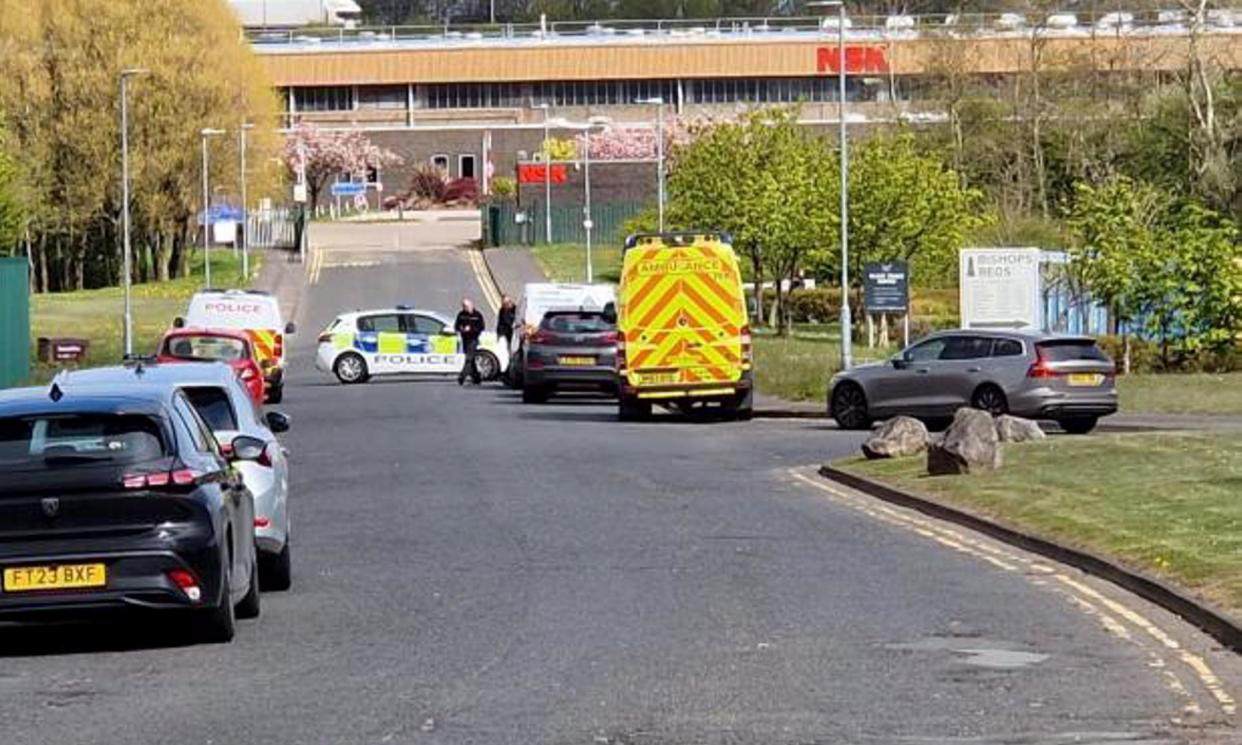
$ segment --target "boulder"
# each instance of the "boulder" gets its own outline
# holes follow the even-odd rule
[[[927,447],[930,436],[925,425],[919,420],[905,416],[898,416],[885,421],[875,429],[862,447],[862,451],[868,459],[876,459],[909,456],[923,452]]]
[[[1002,460],[1000,439],[992,416],[986,412],[971,408],[963,408],[958,410],[951,424],[940,440],[929,445],[927,467],[930,475],[943,475],[964,474],[999,468]]]
[[[1002,415],[995,418],[995,424],[1000,441],[1016,443],[1046,439],[1046,434],[1035,421],[1009,415]]]

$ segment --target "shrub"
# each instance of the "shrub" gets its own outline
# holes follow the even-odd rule
[[[436,203],[443,203],[448,185],[447,180],[442,170],[430,164],[424,164],[416,167],[411,177],[409,196],[419,200],[424,200]]]
[[[479,195],[477,182],[471,178],[459,178],[447,183],[443,195],[442,202],[446,204],[474,204],[478,202]]]
[[[517,185],[515,180],[511,177],[500,176],[493,179],[491,183],[491,192],[493,197],[499,200],[509,201],[515,198],[517,193]]]
[[[658,211],[654,208],[646,208],[626,219],[622,224],[617,237],[618,243],[622,243],[631,235],[642,233],[653,233],[658,231]]]

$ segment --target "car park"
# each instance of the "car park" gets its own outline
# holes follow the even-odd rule
[[[433,311],[399,306],[392,308],[353,312],[338,316],[319,336],[316,361],[317,369],[333,374],[343,384],[363,383],[376,376],[407,374],[438,375],[457,375],[464,365],[465,357],[462,342],[451,320]],[[481,379],[496,380],[505,372],[509,361],[508,350],[494,332],[485,332],[480,336],[476,363]]]
[[[1061,335],[1031,330],[1001,331],[955,330],[937,333],[920,340],[886,362],[861,365],[836,375],[829,385],[828,412],[844,429],[864,429],[873,421],[903,414],[932,421],[951,417],[957,409],[970,406],[998,415],[1007,413],[1032,419],[1056,421],[1067,433],[1091,432],[1100,418],[1115,413],[1118,407],[1114,363],[1090,337]]]
[[[235,618],[255,617],[261,611],[253,532],[253,497],[184,393],[175,387],[141,385],[73,393],[54,382],[51,386],[0,392],[0,619],[79,619],[87,614],[114,611],[178,611],[203,641],[229,641],[235,634]],[[242,435],[229,442],[233,462],[258,458],[262,449],[255,439]]]
[[[220,329],[183,329],[169,330],[160,342],[157,354],[157,362],[165,364],[188,362],[224,362],[230,366],[245,386],[257,405],[262,405],[266,397],[266,382],[250,338],[244,332]]]
[[[99,368],[63,373],[57,380],[63,389],[70,392],[121,389],[137,385],[165,386],[180,389],[217,439],[226,455],[230,454],[230,442],[239,437],[246,437],[261,448],[255,457],[236,461],[235,466],[253,497],[254,505],[254,538],[258,551],[261,585],[268,590],[287,590],[292,583],[289,506],[289,466],[285,450],[276,435],[289,430],[289,418],[276,410],[262,413],[239,380],[222,363],[151,364],[138,361],[123,366]]]
[[[751,341],[738,262],[727,234],[704,232],[631,235],[625,243],[618,296],[618,327],[619,419],[628,420],[647,418],[656,403],[685,410],[710,405],[735,419],[750,419],[753,408],[753,365]]]
[[[205,290],[194,295],[189,302],[186,315],[173,321],[176,328],[231,329],[246,334],[253,344],[256,358],[262,368],[266,384],[266,402],[279,403],[283,400],[284,378],[287,359],[287,336],[296,333],[295,324],[285,322],[279,303],[275,297],[265,291],[229,289],[225,290]]]
[[[557,309],[548,311],[535,331],[526,341],[523,401],[527,403],[542,403],[560,389],[590,389],[615,394],[617,382],[616,373],[617,338],[615,310],[610,305],[608,309]]]

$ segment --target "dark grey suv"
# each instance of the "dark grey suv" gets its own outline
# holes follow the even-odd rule
[[[1054,420],[1069,433],[1086,433],[1094,428],[1099,418],[1117,412],[1114,362],[1088,337],[1054,335],[1035,331],[997,331],[957,330],[937,333],[915,343],[887,362],[862,365],[834,376],[828,390],[828,413],[845,429],[867,428],[874,420],[903,415],[933,420],[949,417],[960,407],[971,406],[997,414],[1008,413],[1034,419]]]

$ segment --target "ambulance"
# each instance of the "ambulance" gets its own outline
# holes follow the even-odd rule
[[[710,405],[733,419],[750,419],[753,408],[753,358],[739,265],[728,234],[701,232],[636,234],[625,241],[620,285],[617,290],[619,415],[623,421],[643,419],[651,414],[653,403],[686,411]]]
[[[185,316],[175,319],[174,326],[178,328],[190,327],[198,329],[229,329],[242,332],[249,338],[266,383],[266,400],[270,403],[278,403],[282,401],[287,354],[286,336],[296,333],[295,324],[284,321],[278,301],[270,293],[254,290],[229,289],[225,290],[208,290],[195,294],[191,299]]]

